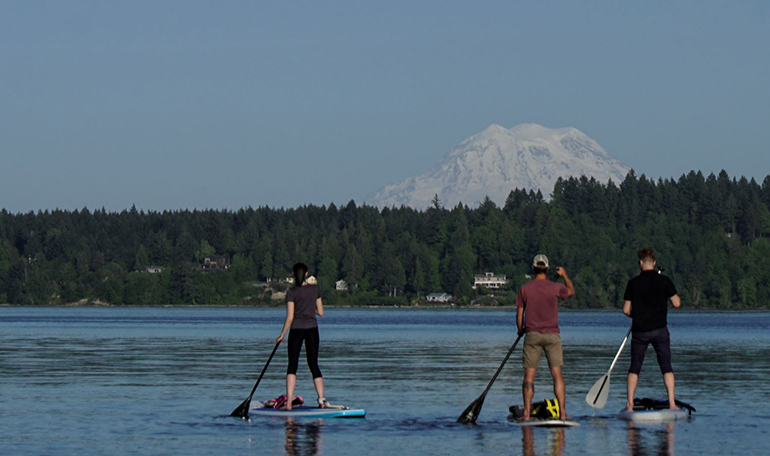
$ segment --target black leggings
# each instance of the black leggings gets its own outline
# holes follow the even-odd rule
[[[318,363],[319,345],[320,342],[319,337],[318,327],[304,329],[290,329],[288,337],[288,361],[287,375],[290,374],[296,375],[298,367],[300,352],[304,340],[308,366],[312,373],[314,379],[322,376]]]

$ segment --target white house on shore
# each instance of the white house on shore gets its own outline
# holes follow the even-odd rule
[[[335,287],[337,291],[347,291],[349,288],[347,282],[344,280],[340,280],[336,282],[335,283]]]
[[[473,288],[475,289],[479,286],[483,286],[489,289],[499,289],[504,287],[507,283],[507,279],[505,275],[497,275],[492,272],[486,272],[482,275],[475,275]]]
[[[443,293],[432,293],[427,296],[426,299],[427,302],[433,302],[444,303],[449,302],[454,298],[450,294],[441,292]]]
[[[317,280],[315,276],[309,275],[305,280],[306,283],[310,285],[317,285]],[[293,276],[289,276],[282,280],[280,282],[292,285],[294,284],[294,278]]]

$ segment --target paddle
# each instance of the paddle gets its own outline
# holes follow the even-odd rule
[[[610,383],[610,375],[619,357],[625,346],[631,331],[630,327],[607,373],[602,376],[590,389],[586,396],[586,401],[591,407],[600,409],[604,407],[607,401]]]
[[[277,342],[265,365],[249,396],[232,412],[230,416],[244,418],[248,418],[249,414],[248,412],[253,395],[256,389],[264,375],[268,366],[281,342]]]
[[[482,394],[465,409],[462,414],[458,417],[457,422],[463,424],[475,424],[476,421],[479,415],[486,396],[492,385],[498,376],[523,335],[519,335],[509,350],[503,361]]]

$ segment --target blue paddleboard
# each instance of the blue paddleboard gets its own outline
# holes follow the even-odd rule
[[[268,408],[253,408],[249,410],[249,417],[256,417],[262,416],[269,417],[295,417],[318,418],[360,418],[365,417],[366,413],[364,409],[353,409],[348,407],[334,406],[325,408],[305,406],[294,407],[292,410],[287,410]]]

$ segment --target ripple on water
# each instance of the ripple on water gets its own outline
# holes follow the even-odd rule
[[[769,454],[768,431],[770,416],[761,408],[744,407],[727,422],[723,412],[745,403],[766,403],[770,396],[770,313],[673,313],[670,317],[678,395],[699,409],[691,420],[667,425],[631,426],[613,417],[624,402],[624,378],[629,349],[625,350],[612,377],[608,408],[597,412],[586,406],[583,399],[589,387],[605,373],[627,329],[628,320],[616,312],[566,312],[561,315],[568,411],[581,422],[580,428],[557,431],[546,429],[525,430],[507,422],[508,406],[520,402],[521,364],[519,350],[513,355],[487,397],[476,427],[455,424],[458,414],[483,391],[514,339],[512,310],[371,310],[329,309],[322,323],[322,368],[330,401],[367,408],[366,420],[241,420],[225,416],[246,397],[270,352],[284,315],[281,309],[114,308],[110,309],[4,308],[0,310],[0,410],[0,438],[7,453],[82,454],[256,453],[267,454],[455,454],[509,453],[540,454],[667,454],[679,450],[680,454]],[[282,393],[286,352],[279,350],[254,397],[263,400]],[[639,395],[663,396],[662,381],[652,353],[643,367]],[[536,398],[553,396],[547,371],[543,364],[536,379]],[[307,370],[301,363],[297,391],[311,401],[315,397]]]

